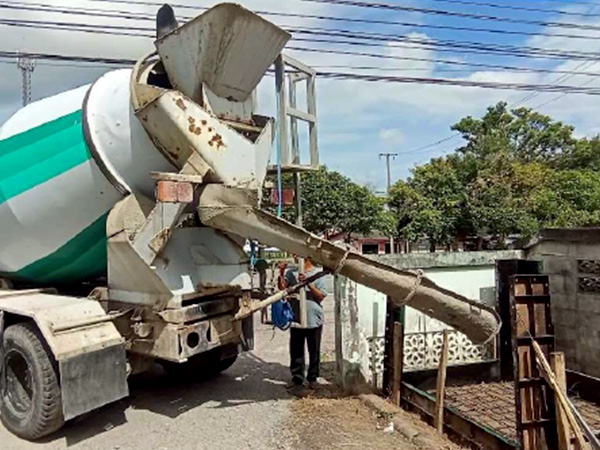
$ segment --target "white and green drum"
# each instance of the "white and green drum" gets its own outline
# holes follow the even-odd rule
[[[90,86],[85,86],[27,105],[10,118],[0,129],[0,277],[42,284],[72,283],[105,275],[107,266],[105,225],[108,213],[115,203],[130,192],[140,192],[148,196],[153,196],[154,184],[148,172],[170,170],[170,165],[155,147],[133,113],[130,101],[130,70],[118,70],[106,74]]]

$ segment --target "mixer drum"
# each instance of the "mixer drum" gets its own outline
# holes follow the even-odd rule
[[[92,279],[106,274],[107,263],[106,238],[106,219],[109,211],[125,194],[136,192],[152,197],[155,183],[147,174],[151,171],[169,171],[173,168],[155,147],[133,113],[130,103],[130,69],[108,72],[94,83],[29,104],[9,119],[0,130],[0,277],[42,284],[62,284]]]

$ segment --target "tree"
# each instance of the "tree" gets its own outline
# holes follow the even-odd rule
[[[468,235],[477,237],[481,247],[484,237],[502,247],[509,235],[531,236],[543,227],[562,226],[586,226],[600,224],[600,137],[578,140],[573,135],[574,128],[525,107],[509,111],[505,103],[499,103],[489,108],[482,118],[465,117],[451,128],[461,133],[466,143],[452,154],[415,168],[407,182],[399,182],[394,186],[389,204],[403,236],[413,241],[426,237],[434,244],[448,245],[455,238]]]
[[[569,227],[592,226],[600,224],[600,173],[590,170],[549,170],[543,184],[537,189],[532,192],[528,204],[528,208],[536,219],[540,227]]]
[[[454,167],[446,159],[433,159],[429,164],[415,168],[411,178],[406,182],[400,181],[390,188],[389,206],[396,215],[400,234],[406,239],[415,241],[427,236],[430,242],[431,250],[434,250],[436,245],[450,246],[459,232],[462,220],[466,198],[466,193]]]
[[[499,153],[507,153],[513,155],[519,162],[538,162],[553,163],[564,153],[571,152],[577,141],[573,136],[574,127],[553,120],[547,116],[527,108],[520,108],[509,111],[505,102],[501,102],[487,109],[487,113],[480,119],[475,119],[469,116],[456,123],[452,129],[461,133],[467,144],[457,150],[465,155],[470,153],[482,158]]]
[[[560,159],[556,162],[555,166],[560,169],[580,169],[600,171],[600,137],[597,136],[590,139],[585,138],[580,140],[573,146],[563,153]]]
[[[478,248],[481,248],[483,237],[490,237],[494,240],[496,246],[502,248],[509,234],[517,233],[523,236],[530,236],[537,228],[537,223],[525,207],[532,192],[544,180],[539,171],[544,171],[543,167],[536,163],[523,164],[515,161],[503,152],[490,159],[487,165],[467,187],[468,197],[468,215],[473,233],[478,239]]]
[[[368,188],[354,183],[350,179],[335,171],[328,171],[324,166],[315,171],[303,174],[301,180],[303,221],[303,226],[309,231],[314,233],[328,235],[339,232],[345,234],[348,242],[355,233],[368,234],[375,230],[389,229],[391,221],[384,211],[385,200],[374,195]],[[294,207],[284,208],[284,218],[294,223],[296,216]],[[291,177],[284,177],[284,184],[291,185]]]

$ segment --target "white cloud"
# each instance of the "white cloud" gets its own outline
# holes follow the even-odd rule
[[[395,146],[402,144],[405,140],[405,136],[403,131],[397,128],[386,128],[388,129],[383,129],[379,131],[379,137],[382,142],[386,145]]]

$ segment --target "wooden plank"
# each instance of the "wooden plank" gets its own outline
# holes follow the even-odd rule
[[[404,344],[402,324],[399,322],[394,322],[393,335],[393,375],[392,398],[393,405],[401,405],[401,388],[403,364],[403,346]]]
[[[448,330],[444,330],[443,335],[443,339],[439,365],[436,392],[436,410],[434,418],[434,425],[439,433],[443,432],[444,402],[446,382],[446,377],[448,358],[448,351],[449,343]]]
[[[565,413],[564,413],[560,407],[556,407],[556,415],[558,439],[558,450],[570,450],[570,430]],[[553,352],[551,355],[551,367],[554,373],[558,383],[563,392],[566,392],[566,375],[564,353],[562,352]],[[557,399],[555,393],[555,404],[559,406],[559,400]]]

